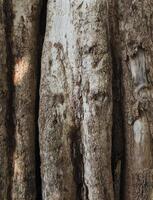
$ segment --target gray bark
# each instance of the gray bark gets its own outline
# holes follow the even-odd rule
[[[152,79],[153,75],[152,64],[153,49],[152,38],[153,10],[153,3],[148,0],[131,0],[127,1],[115,0],[47,0],[29,0],[25,1],[17,0],[0,0],[0,200],[32,200],[36,199],[51,200],[153,200],[153,151],[152,146],[153,124],[153,96]]]
[[[42,55],[41,76],[40,101],[40,114],[39,118],[40,134],[40,144],[42,168],[41,167],[43,199],[86,199],[90,200],[97,199],[113,199],[113,190],[111,170],[111,137],[112,121],[111,117],[112,113],[112,87],[111,83],[112,71],[111,60],[109,48],[108,31],[108,9],[105,1],[63,1],[59,0],[55,2],[48,1],[47,25],[43,51]],[[79,187],[77,179],[82,179]],[[76,158],[79,154],[81,158]]]

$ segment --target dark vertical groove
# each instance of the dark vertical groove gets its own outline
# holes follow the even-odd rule
[[[125,153],[125,149],[124,128],[124,118],[123,91],[123,79],[122,81],[123,75],[121,62],[120,49],[120,40],[119,36],[118,15],[118,6],[116,2],[111,0],[109,11],[109,18],[110,48],[112,60],[112,69],[113,73],[112,78],[112,83],[113,105],[113,116],[112,137],[112,172],[114,185],[115,186],[119,187],[117,189],[114,187],[115,199],[116,200],[122,200],[122,195],[123,197],[122,191],[124,183],[123,184],[124,178],[124,170],[123,172],[125,162],[124,157]],[[119,161],[121,165],[120,174],[116,174],[116,169]]]
[[[39,113],[39,102],[40,98],[39,93],[40,86],[41,70],[41,60],[43,45],[45,35],[46,25],[47,7],[47,0],[42,0],[41,3],[41,7],[39,23],[38,40],[38,52],[37,54],[38,58],[38,62],[36,70],[36,78],[37,84],[36,89],[36,93],[35,112],[35,123],[36,127],[35,146],[35,161],[36,181],[36,199],[38,200],[42,200],[42,191],[41,172],[41,164],[40,155],[39,136],[39,127],[38,123]]]
[[[83,149],[82,138],[81,134],[80,127],[76,128],[77,127],[74,127],[71,132],[70,134],[70,138],[71,144],[70,142],[71,156],[71,160],[73,167],[73,175],[76,186],[76,200],[88,200],[88,188],[85,182],[84,177],[84,170],[83,153],[84,155]]]
[[[13,44],[12,39],[13,19],[13,13],[12,0],[4,0],[3,7],[5,27],[5,35],[6,45],[7,57],[6,61],[7,69],[7,84],[8,88],[7,101],[6,121],[7,134],[8,140],[7,138],[8,144],[8,165],[9,177],[8,196],[8,200],[10,200],[12,199],[11,195],[12,191],[12,187],[13,167],[13,155],[15,148],[15,125],[14,123],[15,119],[15,115],[13,103],[14,99],[14,91],[15,89],[13,81],[14,60],[12,49]]]
[[[124,156],[124,131],[124,123],[123,108],[123,104],[122,85],[122,70],[120,62],[115,60],[117,59],[115,58],[114,54],[113,56],[114,52],[112,52],[113,72],[113,117],[112,136],[112,167],[113,181],[116,181],[115,185],[116,184],[118,184],[119,188],[119,199],[122,200],[122,184],[123,186],[122,180],[123,176]],[[116,174],[116,171],[115,173],[118,163],[119,161],[121,164],[120,174]],[[119,175],[119,177],[115,177],[118,175]]]
[[[71,148],[71,159],[73,167],[73,173],[74,179],[76,186],[76,200],[83,200],[82,195],[84,182],[83,184],[83,155],[81,151],[81,134],[79,130],[75,128],[74,128],[71,133],[70,135],[71,145],[70,150]]]

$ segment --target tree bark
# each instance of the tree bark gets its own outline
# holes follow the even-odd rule
[[[40,129],[40,143],[42,170],[42,185],[43,199],[85,199],[89,200],[108,199],[113,199],[113,190],[111,170],[111,132],[112,124],[111,120],[112,110],[112,87],[111,83],[112,71],[108,36],[108,18],[107,5],[105,1],[87,1],[83,2],[79,1],[63,1],[57,0],[56,2],[48,1],[48,9],[46,33],[42,58],[40,101],[40,115],[39,119]]]
[[[31,1],[9,0],[0,1],[1,15],[1,25],[0,29],[1,33],[1,46],[4,46],[2,54],[1,73],[0,77],[1,83],[1,102],[3,114],[1,116],[1,136],[0,140],[1,146],[1,160],[0,185],[2,189],[0,193],[0,199],[35,199],[35,103],[36,79],[35,75],[37,60],[36,61],[37,51],[37,42],[39,13],[40,7],[40,2],[36,0]]]
[[[0,155],[0,189],[0,199],[7,199],[7,194],[9,182],[8,177],[9,179],[8,164],[8,159],[7,154],[8,156],[7,142],[8,138],[5,120],[7,111],[7,103],[8,94],[7,79],[6,60],[7,55],[6,54],[6,50],[5,31],[4,15],[3,10],[3,1],[0,1],[0,44],[3,48],[0,49]]]
[[[127,1],[119,0],[29,0],[25,1],[17,0],[0,0],[0,199],[5,200],[121,200],[153,200],[153,150],[152,146],[153,126],[153,83],[152,79],[153,75],[153,43],[152,35],[153,13],[153,2],[146,0],[131,0]]]
[[[152,135],[153,131],[152,126],[153,120],[152,107],[153,109],[152,96],[152,80],[153,74],[152,65],[153,67],[152,58],[153,53],[152,42],[152,27],[153,19],[152,15],[153,11],[153,2],[145,0],[146,1],[137,1],[119,2],[119,16],[122,16],[119,21],[119,25],[121,45],[121,51],[123,74],[124,98],[124,103],[125,137],[125,162],[124,197],[122,198],[129,200],[137,199],[142,200],[153,199],[153,180],[152,178],[153,174]]]

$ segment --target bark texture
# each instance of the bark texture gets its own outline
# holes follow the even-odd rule
[[[5,121],[7,112],[7,101],[8,95],[7,78],[7,74],[6,65],[7,67],[6,61],[7,53],[6,55],[6,50],[5,31],[4,15],[3,10],[3,1],[0,1],[0,45],[4,47],[0,49],[0,155],[0,189],[0,199],[7,199],[7,194],[9,182],[9,178],[8,161],[8,153],[7,142],[8,138],[6,125]]]
[[[119,25],[121,44],[121,50],[123,73],[124,99],[125,138],[125,160],[126,168],[125,166],[124,199],[132,200],[134,199],[145,200],[153,198],[153,172],[152,137],[153,129],[152,125],[153,121],[153,111],[152,113],[153,105],[152,83],[153,73],[153,64],[152,60],[153,50],[152,42],[153,2],[145,0],[146,1],[139,1],[119,2],[119,16],[122,16],[119,21]]]
[[[111,170],[111,134],[112,122],[111,118],[112,112],[112,87],[111,83],[112,71],[108,36],[108,9],[105,1],[65,1],[57,0],[56,2],[48,1],[48,11],[46,32],[42,57],[40,100],[40,114],[39,118],[40,130],[40,145],[42,165],[42,190],[44,199],[86,199],[90,200],[97,199],[113,199],[113,190]]]
[[[1,40],[0,45],[3,46],[1,54],[1,72],[0,76],[1,102],[1,110],[0,141],[1,155],[0,185],[0,199],[12,199],[16,200],[23,199],[35,199],[35,124],[35,82],[36,80],[35,75],[37,59],[36,60],[37,50],[38,20],[39,18],[40,2],[36,0],[31,1],[9,0],[0,1],[1,16],[0,23],[0,30]]]
[[[28,0],[0,0],[0,200],[118,200],[153,200],[153,149],[152,145],[153,127],[153,49],[152,27],[153,23],[153,2],[148,0]]]

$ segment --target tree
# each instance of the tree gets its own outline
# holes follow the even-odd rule
[[[63,3],[62,1],[48,1],[48,11],[46,32],[42,57],[41,81],[40,96],[40,115],[39,119],[40,129],[40,145],[42,164],[42,177],[43,199],[74,199],[78,198],[91,199],[113,199],[113,189],[111,171],[111,132],[112,122],[111,118],[112,108],[112,87],[111,83],[112,69],[110,53],[109,48],[107,20],[108,19],[107,6],[106,2],[92,1],[86,2],[67,1]]]
[[[30,1],[10,0],[0,0],[1,17],[0,21],[1,43],[1,73],[0,77],[1,85],[1,116],[0,141],[1,155],[0,164],[1,168],[0,173],[0,199],[35,199],[35,106],[36,80],[35,73],[36,75],[37,55],[37,46],[38,24],[40,5],[39,1],[35,0]]]
[[[152,144],[153,126],[152,79],[153,75],[152,64],[153,49],[152,44],[153,2],[146,0],[132,0],[128,1],[114,0],[70,0],[33,0],[29,1],[13,0],[0,0],[0,7],[0,90],[0,200],[31,200],[35,199],[54,200],[151,200],[153,196],[153,155]]]
[[[124,116],[125,124],[124,122],[125,131],[124,129],[125,141],[125,164],[126,166],[124,170],[125,171],[124,186],[125,199],[153,199],[153,184],[152,171],[153,167],[152,158],[152,124],[153,120],[152,109],[153,104],[152,103],[152,52],[152,22],[153,2],[148,1],[135,1],[128,3],[119,4],[119,15],[122,15],[120,22],[121,54],[122,62],[123,76],[124,98]]]

